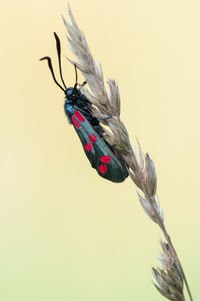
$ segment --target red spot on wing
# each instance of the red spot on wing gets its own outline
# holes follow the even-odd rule
[[[85,120],[85,119],[81,113],[77,110],[74,112],[74,114],[78,120],[84,122]]]
[[[89,135],[89,138],[92,143],[95,143],[97,141],[97,137],[93,134]]]
[[[100,159],[101,162],[104,163],[110,163],[111,161],[111,157],[108,155],[104,156],[103,155]]]
[[[81,125],[74,117],[73,115],[72,117],[72,121],[75,127],[80,128],[81,126]]]
[[[87,143],[85,146],[85,148],[88,152],[89,151],[93,149],[93,145],[91,143]]]
[[[106,165],[99,165],[99,170],[101,174],[102,172],[103,176],[107,171],[107,169],[108,169]]]
[[[118,155],[116,151],[115,150],[114,154],[117,158],[118,156]]]

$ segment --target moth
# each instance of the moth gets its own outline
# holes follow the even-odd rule
[[[96,169],[97,173],[102,177],[113,182],[123,182],[129,174],[125,163],[120,153],[114,150],[114,149],[105,139],[103,135],[104,130],[99,121],[92,113],[92,104],[81,91],[77,88],[78,84],[78,79],[76,65],[75,67],[76,79],[74,87],[67,87],[63,79],[61,64],[61,50],[60,41],[56,33],[54,33],[56,44],[58,59],[60,76],[63,86],[60,85],[55,76],[52,64],[51,58],[47,56],[40,59],[41,60],[47,60],[54,82],[63,90],[65,97],[64,110],[70,124],[73,124],[75,130],[78,135],[86,155],[90,162],[92,167]],[[86,84],[85,81],[82,86]]]

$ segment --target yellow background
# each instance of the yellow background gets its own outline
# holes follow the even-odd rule
[[[74,84],[74,68],[65,60],[64,55],[72,57],[66,42],[66,32],[60,14],[67,16],[67,2],[51,0],[20,1],[5,1],[1,6],[1,108],[0,129],[1,133],[0,166],[1,177],[0,238],[0,301],[104,301],[159,300],[163,299],[152,285],[151,265],[158,266],[160,230],[144,213],[138,201],[135,187],[130,179],[121,184],[114,184],[100,178],[90,166],[72,126],[68,124],[63,111],[63,94],[54,83],[45,62],[39,62],[40,56],[51,55],[57,75],[58,71],[55,43],[53,32],[57,32],[62,42],[64,79],[69,86]],[[128,129],[131,139],[135,144],[135,135],[139,138],[144,152],[148,152],[155,162],[158,178],[158,191],[167,227],[179,254],[195,300],[199,297],[199,236],[200,224],[199,220],[200,202],[199,190],[200,184],[199,170],[200,164],[200,84],[200,2],[192,0],[160,0],[78,1],[72,0],[70,4],[77,21],[86,36],[95,59],[102,62],[105,78],[113,77],[119,82],[122,104],[122,118]]]

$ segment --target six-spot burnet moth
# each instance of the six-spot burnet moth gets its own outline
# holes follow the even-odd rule
[[[92,115],[91,104],[84,94],[77,87],[77,71],[75,65],[76,77],[76,81],[74,87],[67,88],[63,79],[61,65],[61,52],[60,41],[56,33],[54,33],[56,41],[57,50],[59,66],[60,75],[64,88],[59,84],[55,77],[50,57],[44,57],[39,60],[47,60],[54,82],[64,91],[65,95],[65,100],[64,109],[70,123],[72,123],[80,139],[86,155],[88,158],[93,168],[95,168],[100,176],[104,178],[113,182],[123,182],[128,175],[127,167],[120,153],[115,151],[111,145],[104,139],[103,135],[104,131],[100,124],[98,119]],[[85,81],[82,85],[86,85]]]

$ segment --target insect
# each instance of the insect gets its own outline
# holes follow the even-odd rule
[[[103,136],[104,130],[100,124],[98,119],[92,115],[92,104],[81,91],[77,87],[78,83],[77,72],[76,66],[75,65],[76,81],[74,87],[67,87],[63,79],[62,73],[61,62],[61,50],[60,41],[56,33],[54,33],[56,43],[59,67],[60,77],[64,87],[59,84],[55,77],[51,60],[51,58],[47,56],[40,59],[41,60],[47,60],[49,68],[51,72],[54,82],[63,90],[65,94],[65,98],[64,109],[66,114],[69,121],[74,127],[79,137],[86,155],[90,162],[92,167],[96,169],[99,175],[104,178],[113,182],[123,182],[128,175],[127,167],[122,157],[119,152],[114,151],[113,147],[105,140]],[[87,83],[85,81],[82,86]]]

